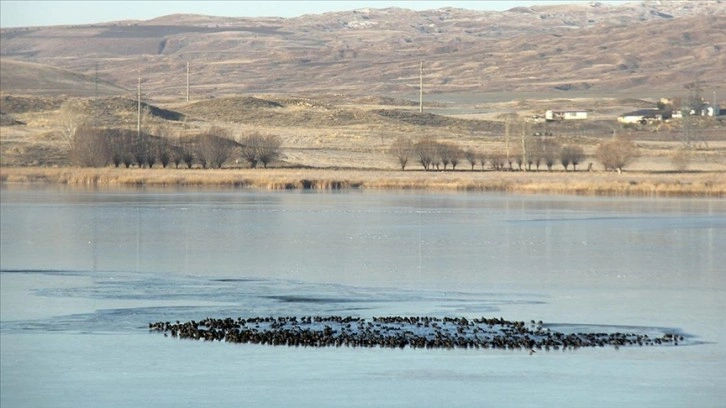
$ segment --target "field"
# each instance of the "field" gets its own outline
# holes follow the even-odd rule
[[[134,100],[121,97],[93,99],[4,95],[2,99],[2,109],[7,120],[0,135],[0,179],[3,183],[38,182],[101,186],[237,186],[272,189],[304,188],[331,189],[343,188],[490,191],[613,195],[611,194],[726,196],[726,128],[721,120],[710,118],[697,130],[702,143],[692,154],[685,168],[677,168],[673,158],[680,146],[680,127],[674,122],[645,127],[623,127],[615,121],[615,112],[652,103],[646,99],[594,96],[552,100],[533,94],[513,100],[494,95],[439,95],[421,114],[412,100],[374,97],[366,98],[322,95],[312,98],[283,95],[265,95],[208,99],[186,103],[160,100],[143,104],[149,113],[144,116],[143,130],[151,132],[160,125],[168,127],[167,137],[172,143],[180,137],[190,137],[214,126],[224,128],[237,140],[252,132],[276,135],[282,140],[281,157],[267,169],[249,169],[238,154],[233,155],[220,170],[203,170],[197,165],[191,170],[152,168],[73,168],[62,135],[64,112],[60,105],[68,101],[84,112],[95,112],[90,118],[101,126],[135,129],[137,104]],[[517,112],[522,118],[539,113],[552,104],[592,106],[588,121],[531,124],[530,132],[546,133],[562,144],[574,144],[583,148],[586,157],[575,172],[556,163],[551,172],[542,165],[538,171],[493,171],[489,162],[472,164],[462,159],[455,171],[426,171],[412,156],[405,171],[400,171],[397,161],[387,150],[398,136],[406,136],[414,141],[429,138],[454,144],[463,149],[473,149],[489,155],[510,153],[514,157],[521,141],[514,130],[508,139],[502,113]],[[637,145],[638,157],[620,174],[604,170],[595,153],[598,146],[614,136],[626,136]]]
[[[4,182],[42,179],[52,182],[104,185],[240,185],[266,188],[313,187],[407,188],[563,192],[582,194],[667,194],[722,195],[726,166],[726,115],[700,119],[686,131],[682,121],[623,126],[616,119],[625,112],[656,107],[661,98],[669,98],[675,105],[695,100],[723,106],[724,18],[725,9],[720,1],[630,3],[615,7],[594,3],[521,7],[502,12],[485,12],[453,8],[413,11],[399,8],[355,10],[285,19],[170,15],[147,21],[68,26],[0,29],[3,57],[0,61],[0,169]],[[223,164],[223,172],[204,171],[198,156],[192,172],[154,169],[71,169],[84,163],[70,153],[66,129],[80,123],[109,130],[105,137],[122,134],[126,158],[149,140],[179,152],[212,128],[236,142],[236,151]],[[455,171],[425,172],[413,156],[403,173],[389,147],[402,136],[415,143],[427,139],[477,153],[476,170],[463,157]],[[547,142],[582,148],[584,156],[574,174],[556,161],[551,171],[520,172],[515,158],[542,147]],[[241,150],[245,139],[253,133],[280,138],[280,155],[269,170],[249,170]],[[638,156],[619,174],[606,171],[597,154],[598,147],[615,137],[631,140]],[[586,109],[587,121],[540,122],[546,109]],[[492,171],[507,157],[509,171]],[[423,112],[419,112],[419,83],[423,83]],[[143,115],[138,115],[139,91]]]
[[[470,171],[440,172],[377,170],[263,169],[182,170],[162,169],[117,169],[37,168],[1,168],[0,181],[7,187],[20,183],[51,183],[82,187],[118,188],[123,187],[216,187],[273,189],[311,189],[322,190],[355,189],[431,190],[436,191],[488,191],[492,192],[597,195],[676,196],[726,197],[726,177],[721,172],[693,173],[648,173],[638,172],[618,174],[611,172],[571,172],[567,173]]]

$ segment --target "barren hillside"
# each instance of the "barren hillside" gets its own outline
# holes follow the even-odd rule
[[[77,93],[78,87],[68,84],[70,76],[50,78],[27,70],[41,64],[78,73],[86,95],[94,91],[96,74],[102,82],[133,90],[140,76],[148,99],[183,98],[186,93],[186,64],[190,61],[192,92],[195,98],[244,93],[336,93],[356,95],[414,95],[418,86],[419,62],[425,61],[424,78],[428,93],[473,93],[513,92],[562,93],[577,91],[609,93],[683,90],[683,85],[698,77],[707,87],[724,87],[722,70],[726,62],[726,5],[719,1],[637,2],[614,6],[592,3],[515,8],[504,12],[483,12],[450,8],[417,12],[404,9],[366,9],[291,18],[228,18],[192,15],[173,15],[146,21],[104,23],[95,25],[5,29],[0,32],[0,46],[3,64],[2,92],[31,93],[42,87],[48,94]],[[46,78],[36,83],[27,78]],[[123,90],[103,89],[121,94]]]

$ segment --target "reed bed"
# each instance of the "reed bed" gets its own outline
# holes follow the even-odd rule
[[[85,168],[24,168],[0,168],[0,182],[4,185],[35,183],[47,183],[77,186],[111,187],[146,186],[162,187],[171,186],[205,186],[251,188],[275,190],[293,189],[328,190],[353,189],[422,190],[445,191],[484,191],[518,193],[594,195],[683,196],[708,197],[726,197],[726,172],[685,173],[660,173],[638,172],[620,174],[608,172],[578,172],[574,173],[469,171],[443,172],[363,170],[289,169],[231,169],[213,170]]]

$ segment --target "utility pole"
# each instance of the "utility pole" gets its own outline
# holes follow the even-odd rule
[[[141,133],[141,79],[139,76],[138,80],[137,93],[137,137],[139,137],[140,139]]]
[[[188,61],[186,64],[186,101],[189,102],[190,100],[190,65]]]
[[[421,61],[420,64],[420,86],[419,105],[419,112],[423,114],[423,61]]]
[[[95,66],[94,85],[94,102],[98,101],[97,100],[98,94],[98,69],[99,65],[98,62],[95,62]]]
[[[529,132],[529,128],[526,121],[524,117],[520,123],[521,127],[521,138],[522,156],[522,160],[524,171],[527,171],[527,159],[526,140]]]
[[[717,107],[716,90],[713,90],[713,102],[712,106],[713,112],[713,116],[715,116],[719,115],[718,109]]]
[[[505,118],[505,148],[506,160],[510,168],[510,170],[512,170],[511,166],[510,151],[509,145],[510,133],[510,122],[511,114],[507,114]]]
[[[98,69],[99,65],[97,61],[95,63],[94,87],[94,127],[98,127],[99,123],[98,122],[98,117],[100,113],[99,111],[98,96]]]

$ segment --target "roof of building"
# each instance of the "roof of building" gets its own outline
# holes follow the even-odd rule
[[[587,110],[586,109],[574,108],[567,108],[563,109],[547,109],[554,112],[558,112],[562,113],[567,112],[587,112]]]
[[[658,115],[663,115],[663,111],[656,109],[641,109],[639,110],[638,110],[621,114],[620,117],[634,116],[653,117],[657,116]]]

